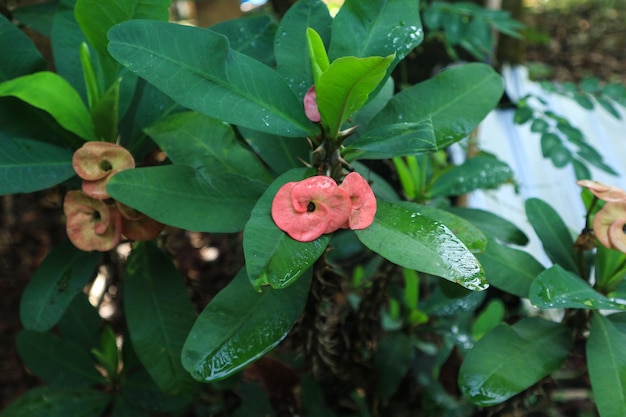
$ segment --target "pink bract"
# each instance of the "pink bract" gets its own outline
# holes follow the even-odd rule
[[[74,170],[83,180],[83,191],[88,195],[98,199],[105,199],[110,197],[106,190],[106,185],[110,177],[117,172],[127,169],[134,168],[135,164],[132,155],[124,148],[113,143],[97,141],[86,142],[86,143],[74,153],[72,162]]]
[[[344,190],[340,189],[332,178],[325,176],[314,176],[299,182],[290,182],[282,186],[278,191],[273,200],[271,210],[272,217],[277,226],[295,240],[303,242],[313,241],[324,234],[334,232],[347,222],[351,211],[351,205],[350,198]]]
[[[607,202],[600,211],[597,212],[593,221],[593,229],[598,240],[606,247],[612,249],[616,249],[622,252],[626,253],[626,234],[624,230],[626,223],[626,201],[618,202]]]
[[[113,210],[102,201],[91,197],[80,191],[69,191],[65,197],[64,204],[64,212],[67,218],[66,223],[66,228],[68,236],[72,243],[78,248],[85,251],[107,251],[112,249],[118,244],[121,237],[121,217],[117,210]]]
[[[316,97],[316,93],[315,86],[312,86],[306,93],[303,100],[305,113],[308,118],[315,123],[320,122],[321,118],[318,108]]]
[[[352,172],[345,177],[342,183],[339,187],[348,193],[351,199],[352,209],[348,219],[348,223],[343,227],[355,230],[368,228],[372,223],[376,214],[377,206],[376,199],[370,186],[366,180],[358,173]]]
[[[607,202],[611,202],[626,201],[626,191],[623,190],[617,187],[606,185],[595,181],[589,180],[580,180],[576,182],[580,186],[588,189],[598,198],[602,200]]]

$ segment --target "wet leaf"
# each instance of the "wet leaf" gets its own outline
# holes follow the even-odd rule
[[[539,275],[533,282],[529,291],[529,299],[536,307],[543,308],[568,308],[591,309],[622,310],[626,310],[626,304],[614,301],[599,293],[577,275],[565,270],[560,265],[555,265]]]
[[[401,204],[379,201],[376,216],[373,224],[366,229],[355,231],[360,241],[367,247],[390,261],[406,268],[424,272],[444,278],[473,290],[482,290],[487,288],[484,272],[481,266],[474,256],[462,242],[443,224],[415,210]]]
[[[490,212],[484,210],[461,207],[451,206],[444,209],[472,223],[485,233],[505,242],[522,246],[528,244],[528,238],[523,231],[511,222]]]
[[[537,318],[525,318],[513,325],[502,324],[487,334],[468,352],[460,369],[459,384],[462,393],[473,403],[480,406],[489,406],[499,404],[524,390],[560,367],[569,352],[572,341],[569,329],[562,325]]]
[[[285,337],[304,308],[308,297],[312,274],[306,274],[289,287],[278,290],[264,288],[262,293],[256,292],[251,286],[246,272],[243,268],[228,286],[221,291],[217,295],[202,312],[196,321],[183,347],[182,356],[183,367],[197,380],[204,382],[214,381],[225,378],[239,371],[271,350]]]
[[[293,137],[316,135],[319,128],[306,118],[301,103],[283,78],[277,72],[258,61],[231,48],[228,39],[223,35],[211,30],[162,22],[134,20],[119,24],[109,31],[109,52],[130,70],[154,85],[183,106],[226,122],[277,135]],[[197,54],[198,50],[211,51],[211,54]]]
[[[229,40],[231,48],[247,55],[271,67],[275,67],[274,48],[274,41],[277,25],[270,15],[258,15],[235,19],[230,19],[211,26],[211,30],[224,34]]]

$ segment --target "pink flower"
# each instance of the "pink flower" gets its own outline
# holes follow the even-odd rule
[[[313,122],[320,122],[321,118],[318,108],[316,97],[316,92],[314,84],[306,93],[303,100],[304,104],[304,108],[306,116]]]
[[[66,225],[67,234],[72,243],[78,248],[85,251],[108,251],[115,247],[119,242],[121,235],[121,216],[117,210],[113,210],[101,200],[93,198],[81,191],[74,190],[67,193],[64,202],[64,212],[67,218]]]
[[[323,234],[334,232],[347,222],[351,212],[352,206],[349,195],[337,185],[332,178],[325,176],[314,176],[298,182],[289,182],[280,188],[274,198],[271,209],[272,218],[277,226],[295,240],[305,242],[313,241]]]
[[[110,177],[117,172],[127,169],[134,168],[135,164],[132,155],[124,148],[118,145],[107,142],[92,141],[86,143],[74,153],[72,162],[74,170],[83,180],[82,190],[89,196],[99,199],[105,199],[110,197],[106,190],[106,185]]]
[[[345,191],[350,197],[352,208],[347,224],[344,224],[343,228],[349,228],[354,230],[359,229],[364,229],[370,226],[374,219],[377,208],[376,199],[370,186],[366,180],[358,173],[352,172],[345,177],[342,183],[339,187]]]
[[[626,223],[626,200],[619,202],[607,202],[600,211],[597,212],[593,221],[593,226],[594,232],[598,240],[606,247],[612,249],[616,249],[622,252],[626,253],[626,234],[624,230]]]
[[[588,189],[598,198],[606,202],[602,208],[594,215],[593,226],[595,236],[605,247],[626,253],[626,191],[616,187],[606,185],[590,180],[580,180],[577,184]]]

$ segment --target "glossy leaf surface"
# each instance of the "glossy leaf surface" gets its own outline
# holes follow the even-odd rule
[[[152,242],[143,242],[135,245],[127,264],[125,277],[124,306],[128,328],[135,352],[152,378],[163,391],[174,394],[193,388],[193,381],[181,365],[180,354],[185,340],[195,320],[196,315],[182,278],[168,256],[164,253]]]
[[[480,406],[488,406],[501,403],[532,385],[560,367],[568,354],[571,343],[570,331],[564,326],[538,318],[525,318],[513,325],[502,324],[487,334],[468,352],[460,369],[459,384],[462,393],[473,403]]]
[[[196,321],[184,345],[182,355],[183,366],[196,380],[207,382],[226,378],[257,359],[277,345],[287,334],[304,308],[308,297],[311,280],[311,275],[307,274],[287,288],[276,290],[265,288],[262,293],[255,292],[243,268],[228,286],[219,293],[202,312]]]
[[[334,20],[332,28],[333,34],[329,52],[331,61],[342,56],[355,56],[359,57],[376,56],[387,56],[396,53],[394,62],[390,70],[413,49],[421,43],[424,35],[422,29],[418,4],[410,0],[379,1],[375,0],[346,0]]]
[[[371,122],[369,128],[400,123],[420,123],[431,117],[438,147],[441,149],[461,139],[470,133],[497,104],[503,92],[503,83],[501,77],[489,66],[482,64],[474,63],[447,69],[429,80],[422,82],[399,93],[393,97],[387,105]]]
[[[200,171],[221,171],[241,176],[243,180],[249,177],[269,184],[273,179],[260,160],[251,152],[239,143],[231,125],[196,112],[180,112],[172,115],[145,129],[146,133],[156,142],[174,164],[183,164],[191,166]]]
[[[270,68],[248,56],[230,48],[228,40],[225,36],[211,30],[160,22],[138,20],[119,24],[109,31],[109,51],[115,58],[132,71],[154,85],[183,106],[229,123],[283,136],[295,137],[317,134],[317,127],[306,118],[301,103],[281,76]],[[210,54],[197,54],[198,50],[212,51]]]
[[[472,253],[467,248],[445,225],[430,218],[407,206],[382,201],[378,201],[378,208],[374,222],[369,228],[355,231],[359,239],[367,247],[390,261],[406,268],[413,269],[441,277],[473,290],[482,290],[488,286],[483,269]]]
[[[44,70],[46,66],[45,61],[32,42],[23,31],[7,19],[4,15],[0,15],[0,38],[2,42],[0,45],[0,54],[4,57],[0,62],[0,82],[39,71]],[[14,51],[19,51],[19,53],[14,53]]]
[[[275,174],[282,174],[291,169],[298,168],[303,166],[303,161],[309,161],[310,157],[310,147],[306,141],[287,137],[281,137],[249,129],[239,128],[239,131],[247,143]]]
[[[20,77],[0,83],[0,97],[13,96],[33,106],[43,110],[50,114],[62,127],[86,140],[95,140],[96,136],[90,114],[78,94],[65,80],[55,73],[45,71]]]
[[[56,387],[47,386],[35,388],[27,392],[12,403],[0,413],[0,417],[27,417],[38,416],[59,417],[63,416],[84,417],[97,417],[102,415],[110,400],[110,396],[106,393],[99,391],[85,388],[67,389]]]
[[[116,173],[107,184],[107,190],[112,197],[162,223],[189,230],[225,233],[242,231],[254,205],[267,186],[261,182],[225,172],[202,175],[195,169],[187,165],[168,165],[164,166],[127,170]]]
[[[12,138],[0,139],[0,195],[34,192],[54,186],[70,178],[75,175],[72,165],[72,153],[64,149],[42,142],[26,139]]]
[[[527,200],[525,204],[527,217],[532,226],[542,243],[548,257],[556,264],[571,272],[578,272],[578,266],[576,256],[573,247],[574,242],[568,228],[558,214],[548,203],[536,198],[532,198]]]
[[[350,152],[356,152],[359,159],[385,159],[400,156],[415,155],[434,152],[438,149],[431,119],[427,119],[417,123],[399,123],[391,125],[387,125],[369,130],[357,140],[350,142],[345,151],[348,159],[354,159]]]
[[[314,29],[320,36],[326,44],[330,38],[332,19],[329,14],[327,5],[318,0],[302,0],[294,3],[287,11],[281,20],[275,37],[274,44],[278,72],[283,75],[291,89],[295,92],[300,100],[304,97],[305,93],[313,84],[313,78],[307,45],[306,31],[308,27]]]
[[[146,19],[167,21],[169,17],[168,9],[171,4],[171,0],[109,0],[105,2],[97,0],[77,0],[75,7],[75,18],[89,42],[97,53],[104,78],[104,89],[108,88],[112,84],[118,73],[119,65],[109,54],[107,50],[107,31],[116,24],[133,19]]]
[[[383,79],[387,69],[393,60],[393,54],[386,57],[375,57],[359,58],[348,56],[339,58],[332,62],[328,68],[321,75],[316,84],[317,102],[322,122],[326,126],[331,137],[335,137],[347,119],[365,104],[370,94],[376,89]]]
[[[276,226],[271,216],[271,205],[276,193],[281,186],[290,181],[300,181],[308,177],[311,172],[305,169],[293,169],[279,177],[266,191],[256,204],[245,227],[243,244],[247,273],[256,289],[260,289],[261,285],[269,285],[274,288],[282,288],[291,284],[309,269],[322,254],[330,241],[332,235],[323,235],[311,242],[301,242],[294,240]]]
[[[92,386],[106,382],[104,378],[96,369],[94,361],[89,351],[74,343],[61,338],[52,332],[39,332],[28,330],[23,330],[17,335],[16,344],[20,357],[31,371],[49,384],[60,387],[73,388]]]
[[[74,247],[69,241],[65,241],[53,249],[46,257],[32,276],[22,296],[20,303],[20,317],[23,325],[26,329],[38,331],[48,330],[58,322],[68,306],[76,295],[81,292],[92,277],[100,259],[100,252],[84,252]]]
[[[554,265],[538,276],[533,282],[529,291],[529,299],[536,306],[540,308],[569,308],[592,309],[622,310],[626,310],[626,304],[614,301],[601,294],[596,291],[586,282],[576,275],[564,269],[559,265]]]
[[[513,179],[514,174],[510,167],[505,163],[491,156],[479,155],[468,159],[460,165],[454,166],[435,179],[427,194],[432,197],[441,196],[459,196],[478,189],[486,189],[495,188]]]
[[[623,353],[624,346],[626,346],[626,334],[619,330],[608,318],[595,313],[592,320],[590,332],[586,347],[588,368],[595,402],[601,417],[608,417],[626,415],[626,358]]]

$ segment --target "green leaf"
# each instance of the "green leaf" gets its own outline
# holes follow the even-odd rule
[[[314,82],[316,84],[321,76],[330,66],[329,60],[324,43],[320,35],[312,28],[307,28],[306,33],[309,59],[311,64]]]
[[[284,77],[290,87],[296,94],[301,101],[306,92],[313,84],[313,76],[308,53],[306,32],[309,27],[314,29],[326,42],[330,39],[332,19],[326,4],[318,0],[301,0],[294,3],[287,11],[280,22],[274,42],[274,46],[277,64],[276,70]]]
[[[312,173],[302,168],[288,171],[277,179],[260,198],[252,211],[250,218],[244,230],[243,246],[246,263],[246,270],[255,289],[260,290],[261,285],[268,285],[277,289],[287,287],[307,271],[322,254],[330,241],[332,235],[323,235],[311,242],[301,242],[294,240],[276,226],[271,217],[271,205],[276,193],[281,186],[290,181],[300,181]]]
[[[531,198],[525,201],[526,212],[528,219],[540,240],[547,255],[553,262],[572,272],[578,272],[578,267],[577,258],[573,248],[574,242],[569,230],[556,211],[547,203],[537,198]]]
[[[523,231],[511,222],[490,212],[484,210],[461,207],[451,206],[444,209],[472,223],[485,233],[505,242],[522,246],[528,244],[528,238]]]
[[[0,195],[20,193],[27,193],[46,189],[62,182],[76,175],[72,166],[72,153],[64,149],[38,141],[18,138],[0,139]]]
[[[92,355],[97,359],[99,364],[106,372],[110,379],[116,378],[118,373],[119,359],[119,352],[116,340],[116,335],[110,325],[105,325],[102,330],[99,345],[91,350]]]
[[[537,318],[525,318],[513,325],[502,324],[487,334],[468,352],[460,369],[459,384],[462,393],[474,404],[480,406],[489,406],[499,404],[524,390],[560,367],[567,356],[572,341],[569,329],[562,325]]]
[[[0,62],[0,82],[39,71],[44,70],[46,66],[45,61],[32,42],[23,31],[19,29],[3,15],[0,15],[0,39],[2,39],[2,43],[0,43],[0,55],[4,57]]]
[[[201,173],[188,165],[168,165],[122,171],[115,174],[107,184],[107,190],[113,198],[144,213],[162,223],[188,230],[221,233],[242,231],[253,207],[268,185],[254,179],[250,179],[242,175],[224,172],[210,173]]]
[[[169,17],[169,8],[172,0],[111,0],[104,2],[97,0],[77,0],[75,7],[75,18],[89,42],[97,53],[104,78],[104,88],[110,86],[118,76],[119,65],[109,54],[107,50],[107,31],[116,24],[133,19],[149,19],[167,21]]]
[[[86,140],[96,140],[94,127],[89,112],[78,94],[65,80],[55,73],[45,71],[20,77],[0,83],[0,97],[13,96],[52,115],[59,124],[67,130]]]
[[[386,159],[401,156],[415,155],[434,152],[438,149],[436,139],[434,134],[432,120],[429,118],[417,123],[399,123],[391,125],[385,125],[367,131],[355,141],[350,141],[345,148],[344,152],[348,159]],[[351,152],[356,152],[356,156],[350,156]]]
[[[420,19],[419,5],[411,0],[380,1],[376,0],[346,0],[334,19],[332,27],[333,34],[329,51],[331,61],[343,56],[355,56],[359,57],[395,55],[395,60],[388,70],[391,71],[399,61],[420,44],[424,36]]]
[[[84,287],[93,276],[96,267],[100,260],[100,252],[83,252],[73,246],[68,240],[51,250],[32,276],[22,296],[20,303],[20,318],[24,327],[29,330],[42,331],[48,330],[58,322],[68,306],[76,295],[83,291]]]
[[[527,252],[502,245],[497,241],[490,237],[488,241],[487,250],[483,253],[476,255],[484,269],[486,274],[487,280],[490,284],[499,289],[523,298],[528,297],[530,287],[534,279],[546,268]]]
[[[574,169],[576,181],[577,180],[589,179],[593,177],[592,176],[591,172],[587,166],[581,161],[578,159],[572,159],[572,165]]]
[[[612,291],[623,281],[626,274],[626,254],[614,249],[609,249],[600,244],[597,248],[594,266],[595,266],[596,287],[602,292]]]
[[[467,136],[497,104],[503,92],[503,85],[501,77],[489,66],[482,64],[475,63],[455,67],[445,70],[434,77],[398,93],[372,121],[368,127],[368,130],[385,125],[392,125],[398,123],[418,123],[431,118],[439,150]]]
[[[530,107],[526,106],[521,106],[516,109],[516,110],[514,114],[514,122],[517,124],[521,125],[526,123],[533,118],[533,111]]]
[[[542,133],[540,140],[542,155],[543,157],[548,158],[557,147],[562,147],[561,141],[558,135],[550,132]]]
[[[543,308],[567,308],[590,309],[621,310],[626,310],[626,304],[611,300],[593,289],[589,284],[576,275],[570,272],[565,270],[559,265],[554,265],[539,275],[533,282],[529,291],[529,299],[536,307]]]
[[[472,325],[471,332],[473,336],[476,340],[480,340],[484,335],[498,326],[504,318],[505,314],[505,307],[503,302],[499,299],[492,299],[487,305],[476,318],[476,319]]]
[[[232,49],[245,54],[271,67],[275,67],[275,61],[273,48],[277,25],[269,15],[254,15],[240,18],[227,20],[211,26],[211,29],[224,35],[228,38]]]
[[[61,338],[50,332],[39,332],[28,330],[21,330],[17,337],[16,346],[20,357],[27,367],[36,375],[51,385],[68,388],[76,388],[88,386],[92,386],[106,382],[105,378],[96,370],[94,361],[88,350],[84,350],[81,346]]]
[[[65,416],[80,417],[100,417],[111,400],[109,394],[103,392],[85,388],[68,389],[56,387],[37,387],[25,393],[12,403],[0,413],[0,417],[31,417],[36,416],[59,417]]]
[[[598,103],[603,108],[610,114],[617,119],[621,119],[621,115],[614,105],[611,101],[603,97],[596,97],[596,99]]]
[[[252,149],[265,163],[275,174],[281,174],[293,168],[303,167],[303,161],[306,162],[310,160],[310,147],[306,141],[287,137],[281,137],[249,129],[239,128],[239,131],[247,143]]]
[[[138,75],[144,78],[183,106],[226,122],[265,132],[289,137],[310,136],[318,133],[318,127],[305,117],[302,104],[291,90],[284,79],[272,69],[246,55],[231,49],[228,40],[225,36],[211,30],[169,23],[135,20],[117,25],[109,31],[109,52],[120,62]],[[197,54],[198,50],[211,51],[211,54]]]
[[[512,180],[514,175],[510,167],[505,163],[493,157],[485,155],[478,155],[468,159],[460,165],[454,166],[444,172],[434,180],[428,191],[428,196],[432,197],[447,196],[459,196],[480,189],[492,189]]]
[[[588,110],[592,110],[594,108],[594,104],[590,97],[586,94],[582,93],[574,93],[573,98],[576,102],[579,105],[583,108]]]
[[[307,300],[311,281],[311,274],[306,275],[287,288],[276,290],[268,288],[261,293],[255,292],[243,268],[228,286],[221,291],[202,312],[196,321],[184,345],[182,355],[183,366],[198,381],[208,382],[226,378],[262,356],[278,344],[287,334],[303,310]]]
[[[180,356],[183,344],[194,322],[196,315],[181,276],[169,258],[152,242],[137,243],[127,261],[124,292],[124,307],[129,334],[136,353],[144,366],[160,389],[172,395],[193,389],[193,381],[182,367]]]
[[[196,112],[180,112],[167,117],[145,129],[146,133],[156,142],[174,164],[185,164],[201,171],[210,166],[210,170],[216,172],[218,165],[220,171],[236,174],[245,173],[249,177],[270,184],[273,178],[259,159],[239,142],[231,125]]]
[[[417,211],[406,206],[383,201],[379,201],[376,216],[372,225],[366,229],[355,231],[360,241],[370,249],[392,262],[401,266],[441,277],[449,280],[472,290],[484,290],[487,286],[483,269],[474,256],[460,240],[443,224],[421,214]]]
[[[403,206],[443,224],[455,234],[472,253],[481,253],[487,248],[487,238],[482,231],[469,222],[458,216],[446,210],[439,209],[433,206],[417,204],[410,202],[402,202],[396,203]]]
[[[394,332],[387,335],[380,340],[375,354],[372,361],[376,371],[376,390],[378,395],[382,401],[382,404],[386,406],[391,398],[395,393],[411,366],[414,358],[414,349],[410,338],[402,332]]]
[[[339,58],[332,62],[328,68],[321,74],[316,82],[316,92],[317,102],[322,122],[326,126],[331,137],[336,137],[344,122],[365,104],[370,94],[376,89],[383,79],[387,69],[393,60],[393,54],[384,58],[376,56],[364,58],[359,58],[348,56]]]
[[[92,118],[98,139],[110,142],[115,142],[118,136],[118,119],[120,103],[120,92],[122,77],[114,81],[106,92],[99,99],[91,110]]]
[[[49,38],[51,33],[52,23],[57,7],[56,1],[55,3],[43,3],[25,4],[11,10],[11,13],[14,18],[22,24]]]
[[[59,0],[56,12],[52,21],[51,36],[50,36],[55,69],[56,73],[68,82],[79,94],[82,99],[87,102],[84,77],[81,66],[79,52],[81,44],[87,41],[85,36],[75,19],[74,12],[76,0]]]
[[[552,163],[555,167],[559,168],[563,168],[572,161],[572,154],[562,143],[558,143],[551,151],[549,156]]]
[[[102,320],[96,308],[89,303],[86,293],[80,293],[75,297],[67,308],[64,315],[58,323],[58,328],[63,339],[73,342],[88,351],[97,345],[99,341],[99,330]]]
[[[84,42],[80,46],[80,60],[85,81],[85,86],[87,97],[88,108],[92,110],[96,102],[99,101],[102,94],[101,87],[99,84],[97,75],[92,62],[88,43]]]
[[[546,133],[548,130],[550,126],[548,122],[544,119],[540,118],[538,118],[533,120],[530,127],[531,132],[538,133]]]
[[[626,334],[622,332],[607,318],[598,313],[593,315],[590,332],[586,347],[587,361],[595,403],[601,417],[609,417],[626,415],[626,358],[623,353],[624,346],[626,346]]]

